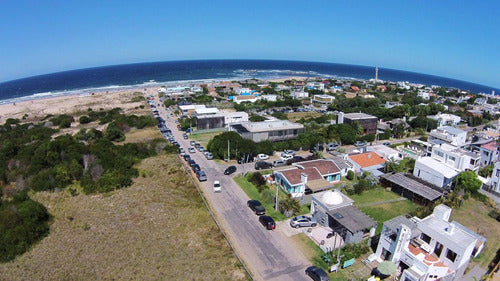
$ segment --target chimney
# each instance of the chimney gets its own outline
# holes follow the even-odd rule
[[[307,174],[303,173],[301,173],[301,181],[305,186],[307,183],[308,178]]]
[[[372,156],[370,152],[367,156],[368,159],[371,159]]]
[[[452,224],[450,223],[448,227],[445,229],[447,233],[451,235],[454,232],[455,228],[454,224]]]

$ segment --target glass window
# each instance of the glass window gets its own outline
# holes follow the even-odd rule
[[[449,156],[449,158],[451,161],[455,161],[457,159],[455,157],[451,156]]]
[[[436,155],[441,156],[439,157],[443,157],[443,152],[439,151],[436,151]]]
[[[455,262],[457,255],[456,253],[449,249],[447,249],[446,258],[453,262]]]
[[[422,233],[420,237],[424,242],[429,243],[431,242],[431,237],[427,235],[424,233]]]

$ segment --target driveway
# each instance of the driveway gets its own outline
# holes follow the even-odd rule
[[[243,261],[250,271],[254,280],[309,280],[303,271],[311,264],[299,251],[294,248],[288,238],[279,231],[268,231],[259,223],[258,218],[246,205],[248,197],[234,181],[231,176],[225,176],[223,172],[227,164],[218,164],[212,160],[207,160],[202,153],[198,152],[190,155],[207,175],[208,180],[199,184],[201,189],[224,232],[231,242],[237,254]],[[165,119],[167,127],[171,129],[176,141],[186,150],[190,145],[189,140],[184,140],[182,136],[183,132],[177,130],[174,118],[167,117],[164,108],[158,108],[161,117]],[[222,188],[222,193],[213,193],[213,180],[220,180]],[[240,173],[240,165],[235,165],[239,168],[236,173]]]

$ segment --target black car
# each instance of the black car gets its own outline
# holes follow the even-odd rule
[[[225,169],[224,173],[225,175],[229,175],[235,172],[236,172],[237,169],[236,166],[229,166],[229,167]]]
[[[197,163],[192,159],[188,160],[189,167],[190,165],[191,167],[195,164]]]
[[[194,164],[192,167],[193,171],[196,172],[197,172],[201,170],[200,166],[198,164]]]
[[[256,162],[254,166],[256,170],[267,169],[269,169],[273,167],[273,164],[272,164],[268,162],[263,161],[259,161],[257,162]]]
[[[301,162],[307,160],[304,157],[300,156],[292,156],[294,157],[288,160],[287,161],[287,165],[291,165],[293,163]]]
[[[327,273],[322,269],[315,266],[309,266],[305,271],[306,275],[307,275],[312,279],[315,281],[329,281],[330,279]]]
[[[259,222],[265,227],[267,228],[265,229],[271,230],[275,229],[275,223],[273,219],[269,216],[260,216],[259,218]]]
[[[248,201],[247,202],[247,206],[256,214],[260,216],[265,214],[265,209],[262,205],[258,200],[250,200]]]
[[[185,161],[187,161],[191,160],[191,158],[189,154],[186,154],[183,156]]]

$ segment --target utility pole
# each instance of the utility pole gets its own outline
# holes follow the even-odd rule
[[[230,143],[228,139],[228,158],[227,160],[229,163],[230,159]]]
[[[276,194],[275,211],[278,211],[279,197],[279,186],[280,185],[276,184]]]

